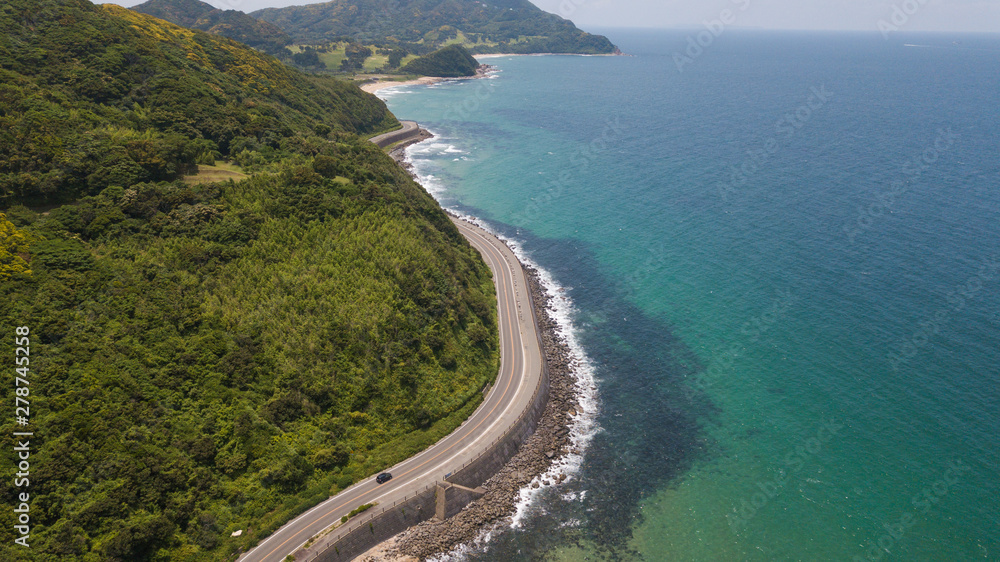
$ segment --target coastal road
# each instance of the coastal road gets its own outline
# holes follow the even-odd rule
[[[249,562],[280,562],[287,556],[300,550],[309,539],[338,522],[353,509],[363,504],[389,505],[420,492],[475,458],[507,430],[529,406],[531,398],[541,376],[542,355],[524,273],[517,259],[506,245],[482,229],[459,219],[451,218],[459,230],[482,255],[492,272],[497,291],[501,348],[501,368],[497,378],[480,407],[456,430],[431,447],[393,467],[385,467],[394,477],[388,482],[379,486],[371,477],[337,494],[286,524],[238,559]],[[336,529],[309,549],[319,551],[340,537]]]
[[[419,127],[416,121],[400,121],[402,128],[397,130],[375,136],[368,140],[381,148],[384,148],[394,143],[409,139],[415,137],[419,134]]]

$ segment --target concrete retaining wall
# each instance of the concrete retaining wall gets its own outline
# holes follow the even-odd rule
[[[500,470],[518,451],[521,445],[533,434],[544,411],[548,398],[548,378],[543,374],[533,396],[531,405],[503,436],[497,440],[478,457],[450,475],[446,477],[446,481],[466,487],[473,488],[479,487]]]
[[[420,134],[420,128],[414,123],[412,127],[409,126],[409,122],[403,122],[404,126],[402,129],[379,136],[371,140],[380,148],[384,148],[395,143],[413,138]]]
[[[536,333],[539,349],[543,350],[542,372],[533,394],[530,405],[507,431],[489,447],[475,459],[466,464],[446,477],[446,481],[470,488],[479,487],[495,474],[518,452],[519,448],[534,432],[544,412],[549,396],[549,376],[540,329],[536,329]],[[538,319],[532,306],[531,312],[534,324],[538,326]],[[524,288],[531,291],[530,285]]]
[[[483,496],[484,492],[483,488],[472,489],[446,482],[441,484],[437,488],[437,500],[435,517],[440,520],[444,520],[452,517],[458,513],[467,505],[473,501]]]
[[[434,485],[406,500],[393,506],[377,506],[349,521],[343,529],[338,529],[334,533],[341,538],[320,547],[311,556],[304,552],[296,553],[296,560],[314,560],[318,562],[347,562],[362,554],[378,544],[415,525],[431,518],[435,515],[437,486]]]

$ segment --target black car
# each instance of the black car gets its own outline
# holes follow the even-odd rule
[[[376,482],[379,484],[382,484],[388,481],[393,477],[390,473],[386,472],[387,473],[383,473],[379,474],[376,478]]]

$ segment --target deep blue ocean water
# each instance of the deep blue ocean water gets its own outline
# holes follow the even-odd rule
[[[479,217],[550,274],[572,306],[571,324],[597,379],[598,430],[568,483],[541,492],[527,505],[515,528],[504,527],[464,555],[473,560],[1000,560],[1000,35],[825,33],[728,31],[677,69],[692,31],[605,31],[630,57],[508,57],[486,60],[500,69],[493,79],[398,89],[384,95],[397,117],[417,120],[438,135],[410,152],[422,181],[444,206]]]

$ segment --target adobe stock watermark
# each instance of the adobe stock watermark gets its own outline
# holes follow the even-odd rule
[[[952,314],[963,310],[966,306],[968,301],[978,297],[985,288],[985,283],[995,280],[997,273],[1000,268],[1000,255],[989,259],[966,281],[960,284],[947,294],[945,298],[946,304],[917,324],[918,327],[911,336],[902,340],[895,346],[895,350],[888,353],[887,358],[893,371],[897,371],[916,356],[920,349],[926,346],[941,330],[944,325],[951,321]]]
[[[639,288],[645,286],[647,281],[659,272],[666,261],[667,247],[666,243],[661,242],[655,245],[644,245],[641,249],[646,258],[642,264],[631,269],[629,274],[617,280],[616,285],[616,290],[610,292],[601,301],[597,303],[594,309],[600,315],[615,308],[618,304],[623,302],[629,305],[631,300],[635,298]]]
[[[788,290],[780,290],[774,299],[763,313],[750,319],[740,327],[740,337],[713,354],[711,362],[704,372],[696,374],[692,388],[701,391],[707,390],[732,370],[736,360],[743,352],[746,346],[757,343],[779,320],[785,317],[789,309],[793,307],[800,298]]]
[[[12,333],[15,346],[11,370],[14,377],[15,402],[14,417],[20,431],[13,431],[16,474],[13,483],[18,492],[15,496],[17,505],[13,510],[15,523],[14,529],[19,536],[14,539],[14,543],[25,548],[30,548],[31,520],[34,515],[31,511],[30,483],[32,458],[32,449],[30,444],[33,434],[31,416],[31,383],[35,378],[35,370],[31,363],[34,357],[31,352],[31,329],[27,326],[17,326]]]
[[[577,173],[588,168],[597,156],[610,148],[612,142],[621,136],[625,129],[617,116],[614,121],[606,120],[604,130],[589,143],[574,154],[569,161],[573,168],[566,168],[559,172],[556,179],[548,181],[542,194],[534,198],[523,210],[512,217],[512,224],[519,226],[525,226],[539,217],[543,209],[560,198],[565,194]]]
[[[927,4],[930,0],[904,0],[900,4],[892,4],[891,13],[887,19],[881,19],[877,22],[877,26],[884,39],[888,41],[890,33],[898,31],[909,23],[911,18]]]
[[[694,35],[689,35],[686,40],[687,46],[683,53],[675,51],[673,55],[673,60],[679,73],[683,73],[685,66],[691,64],[709,48],[718,37],[722,35],[727,27],[736,24],[739,14],[746,11],[750,6],[752,0],[729,0],[732,4],[736,5],[737,9],[726,8],[721,11],[716,19],[702,21],[705,29]]]
[[[614,299],[628,300],[636,296],[637,287],[641,287],[662,267],[666,260],[667,245],[661,242],[654,246],[645,246],[642,251],[647,257],[641,265],[632,269],[630,273],[618,282],[622,288],[616,295],[609,297],[609,300]]]
[[[831,101],[834,96],[824,85],[810,87],[810,92],[803,104],[785,114],[774,123],[774,135],[767,139],[759,149],[750,149],[746,151],[747,156],[739,166],[731,166],[728,181],[720,181],[717,185],[718,190],[724,201],[728,202],[730,197],[745,187],[752,177],[758,173],[778,151],[782,147],[779,138],[790,139],[811,120],[816,113]]]
[[[961,482],[963,476],[973,469],[960,460],[954,460],[948,464],[942,477],[913,496],[910,503],[914,510],[902,513],[896,520],[884,523],[882,528],[885,532],[874,539],[865,541],[863,554],[856,555],[852,558],[852,562],[878,562],[887,554],[892,555],[891,550],[917,522],[916,514],[927,514],[956,486]]]
[[[822,424],[816,431],[814,436],[801,440],[792,451],[786,454],[782,460],[783,468],[778,469],[778,475],[774,478],[763,482],[758,481],[753,492],[740,500],[739,505],[733,505],[731,514],[726,514],[728,524],[732,532],[736,533],[741,529],[774,498],[778,496],[789,481],[789,477],[801,471],[805,466],[807,462],[821,452],[826,444],[834,438],[846,426],[831,418]]]
[[[562,18],[568,19],[582,6],[588,3],[591,0],[563,0],[558,7],[558,13]]]
[[[938,134],[932,145],[923,150],[920,154],[910,158],[901,165],[899,177],[890,182],[887,189],[876,194],[873,201],[867,205],[860,206],[853,224],[847,224],[842,228],[848,237],[850,243],[854,243],[859,235],[871,229],[875,222],[893,210],[899,198],[910,191],[910,186],[915,182],[945,154],[953,148],[960,136],[949,127],[938,129]]]
[[[460,101],[449,104],[442,116],[442,120],[449,121],[464,121],[469,120],[472,115],[480,110],[484,102],[494,94],[496,87],[494,80],[487,78],[474,79],[475,86],[472,92],[467,95]]]

